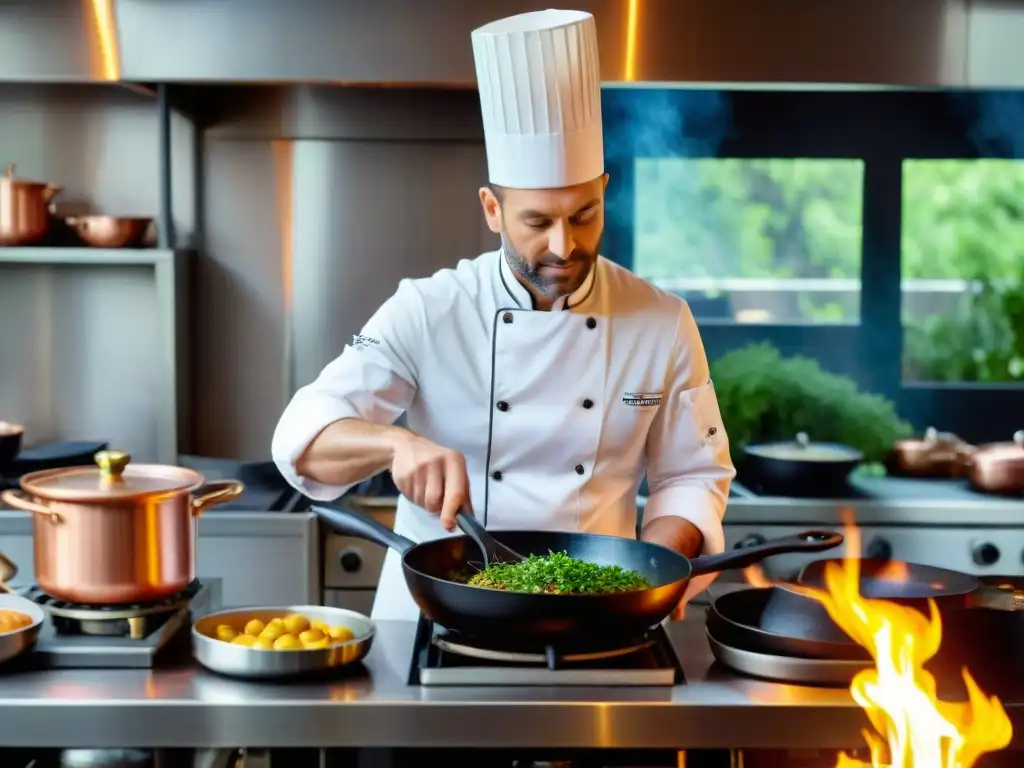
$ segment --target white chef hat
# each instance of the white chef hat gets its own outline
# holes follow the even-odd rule
[[[600,91],[600,78],[595,17],[582,11],[546,10],[515,15],[486,25],[471,33],[481,104],[490,183],[501,186],[524,189],[562,188],[592,180],[604,174],[604,162]]]

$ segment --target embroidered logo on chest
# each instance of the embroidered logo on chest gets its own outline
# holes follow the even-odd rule
[[[660,405],[662,401],[662,393],[651,393],[627,392],[623,394],[622,403],[628,406],[639,407],[655,407]]]

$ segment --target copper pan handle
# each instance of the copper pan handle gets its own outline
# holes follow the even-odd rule
[[[3,491],[0,495],[0,499],[7,505],[15,509],[46,517],[49,518],[50,523],[57,524],[63,521],[60,515],[54,512],[44,505],[39,504],[30,500],[23,492],[11,489]]]
[[[232,501],[241,496],[245,489],[244,484],[236,480],[222,480],[211,482],[206,484],[196,492],[192,500],[193,517],[197,517],[210,507]]]

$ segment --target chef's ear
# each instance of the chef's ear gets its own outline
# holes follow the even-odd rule
[[[603,176],[603,190],[607,190],[608,183],[610,178],[610,174],[606,173]]]
[[[494,233],[500,234],[502,230],[502,219],[501,204],[499,199],[492,188],[488,186],[484,186],[479,189],[479,196],[482,208],[488,228]]]

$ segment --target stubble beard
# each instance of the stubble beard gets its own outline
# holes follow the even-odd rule
[[[510,268],[517,277],[526,282],[542,297],[550,301],[554,301],[563,296],[571,295],[583,285],[594,266],[596,258],[590,254],[586,254],[586,268],[580,271],[579,277],[569,284],[563,283],[556,278],[543,275],[539,272],[540,263],[536,269],[518,252],[504,228],[501,233],[502,249]]]

